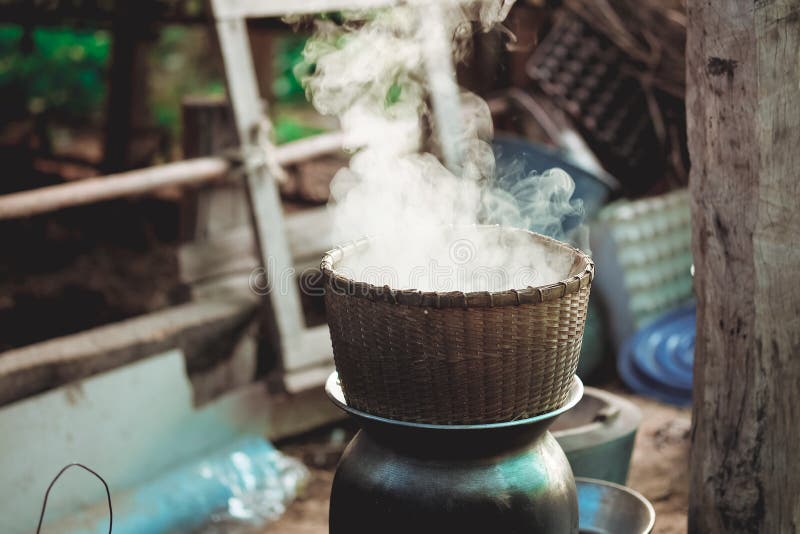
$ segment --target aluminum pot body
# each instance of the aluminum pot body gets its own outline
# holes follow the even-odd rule
[[[385,534],[485,534],[494,532],[506,534],[576,534],[578,530],[578,508],[575,482],[567,459],[558,443],[546,429],[551,421],[542,421],[537,424],[481,431],[413,429],[362,421],[362,428],[345,451],[334,478],[330,507],[330,534],[378,533]]]

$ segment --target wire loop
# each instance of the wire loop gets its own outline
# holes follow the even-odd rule
[[[102,482],[106,492],[109,511],[109,526],[108,533],[112,534],[113,518],[113,512],[110,489],[103,477],[93,470],[83,464],[77,463],[70,463],[63,467],[53,479],[50,483],[45,493],[39,518],[38,524],[36,530],[36,534],[40,534],[50,492],[56,482],[65,471],[72,467],[79,467],[92,474]]]

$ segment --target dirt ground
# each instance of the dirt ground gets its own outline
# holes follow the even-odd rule
[[[687,517],[689,476],[688,469],[691,412],[688,408],[680,409],[638,396],[624,395],[638,404],[643,412],[643,419],[637,437],[632,459],[631,469],[627,485],[639,491],[650,500],[656,511],[656,521],[655,532],[659,534],[681,534],[687,531]]]
[[[655,532],[659,534],[677,534],[686,532],[686,514],[688,498],[688,463],[690,420],[690,410],[671,407],[652,400],[618,391],[614,391],[635,402],[643,410],[643,419],[636,439],[628,485],[644,494],[654,505],[657,516]],[[312,478],[303,496],[292,504],[284,516],[264,530],[262,534],[327,534],[328,502],[335,465],[339,455],[352,435],[353,427],[347,426],[322,431],[288,443],[278,444],[284,452],[302,459],[311,470]]]

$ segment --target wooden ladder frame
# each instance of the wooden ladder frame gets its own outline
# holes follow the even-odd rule
[[[264,270],[269,291],[267,304],[272,316],[274,347],[279,356],[284,374],[283,385],[289,392],[296,392],[322,384],[333,369],[332,349],[327,325],[311,328],[306,327],[282,208],[278,185],[266,160],[276,150],[265,134],[271,127],[259,90],[247,27],[247,19],[283,16],[289,6],[311,13],[326,9],[331,2],[270,0],[209,0],[225,69],[229,98],[244,158],[245,178],[258,258]],[[363,3],[365,7],[370,3],[350,0],[350,5]]]
[[[276,17],[346,10],[386,7],[397,4],[399,0],[209,0],[224,62],[229,95],[240,140],[245,156],[246,181],[259,259],[265,270],[268,285],[273,289],[269,294],[269,303],[275,323],[277,346],[285,373],[284,384],[289,391],[305,389],[322,383],[333,368],[331,343],[327,327],[306,328],[297,287],[276,180],[271,174],[265,157],[251,159],[250,154],[267,156],[276,149],[260,134],[271,127],[259,91],[247,28],[247,19]],[[439,68],[450,61],[449,52],[443,49],[431,56]]]

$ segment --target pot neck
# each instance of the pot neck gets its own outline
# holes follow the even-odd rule
[[[496,425],[484,425],[467,428],[457,427],[448,429],[443,426],[432,427],[423,425],[397,424],[383,420],[367,419],[351,414],[369,438],[387,448],[401,452],[426,458],[467,459],[507,454],[517,450],[529,448],[544,437],[548,429],[557,418],[557,414],[550,418],[543,419],[524,424],[508,426]]]
[[[568,398],[560,408],[531,418],[497,423],[472,425],[435,425],[394,420],[358,410],[348,405],[346,401],[335,371],[329,377],[326,384],[326,391],[331,401],[354,418],[369,437],[390,449],[422,454],[426,458],[439,455],[449,458],[475,456],[483,456],[511,451],[518,448],[531,446],[534,442],[542,438],[558,416],[574,407],[583,396],[583,384],[577,376],[573,377]]]

